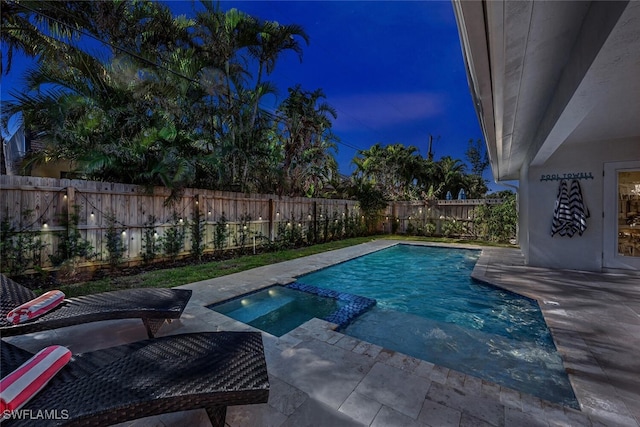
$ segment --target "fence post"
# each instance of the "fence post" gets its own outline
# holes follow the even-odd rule
[[[269,238],[272,243],[274,240],[274,226],[273,211],[274,207],[272,198],[269,199],[268,208],[268,222]]]
[[[314,244],[318,242],[318,233],[317,212],[317,200],[313,200],[313,226]]]
[[[399,228],[399,218],[397,218],[397,206],[395,200],[392,204],[392,220],[390,224],[390,234],[394,234],[394,227],[396,230],[396,232]]]
[[[72,236],[70,234],[72,228],[71,226],[75,209],[75,188],[72,186],[68,186],[66,190],[67,202],[67,223],[66,230],[68,239]]]

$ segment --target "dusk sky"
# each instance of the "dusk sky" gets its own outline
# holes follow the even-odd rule
[[[351,162],[358,149],[366,149],[376,143],[414,145],[426,157],[430,133],[434,138],[435,159],[447,155],[464,160],[469,139],[481,139],[482,135],[470,96],[452,4],[448,1],[224,1],[220,6],[225,10],[233,7],[265,20],[273,20],[283,24],[297,24],[302,26],[310,37],[310,44],[304,47],[302,64],[294,52],[286,52],[278,61],[274,73],[268,78],[278,86],[279,99],[264,100],[263,107],[273,108],[286,97],[287,88],[299,84],[306,90],[322,89],[326,95],[325,101],[337,110],[338,116],[334,123],[334,131],[341,140],[337,156],[342,173],[349,174],[353,168]],[[19,88],[22,74],[29,63],[15,57],[11,73],[2,77],[2,99],[6,99],[11,89]],[[194,3],[188,0],[166,2],[178,13],[193,16]],[[488,170],[484,178],[492,179]]]
[[[236,8],[266,20],[274,20],[284,24],[296,23],[302,26],[310,37],[310,45],[305,47],[302,64],[294,52],[284,53],[270,79],[278,85],[282,101],[288,87],[299,83],[307,90],[323,89],[327,102],[337,110],[338,116],[333,129],[340,139],[338,158],[342,173],[350,173],[356,149],[366,149],[375,143],[415,145],[425,157],[430,133],[439,141],[434,143],[435,159],[447,155],[464,160],[468,141],[482,136],[469,91],[453,8],[450,1],[234,1],[221,3],[223,8]]]

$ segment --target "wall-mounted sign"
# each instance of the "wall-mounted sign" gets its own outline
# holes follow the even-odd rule
[[[595,179],[591,172],[580,172],[576,173],[552,174],[545,174],[541,175],[540,181],[552,181],[569,180],[578,179],[576,180],[589,179]]]

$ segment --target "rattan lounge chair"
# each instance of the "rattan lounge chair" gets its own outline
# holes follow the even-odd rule
[[[27,322],[16,325],[6,320],[7,314],[14,308],[36,297],[32,291],[20,285],[3,274],[0,274],[0,336],[10,336],[42,331],[96,321],[131,318],[141,318],[146,328],[149,338],[153,337],[165,320],[170,319],[176,319],[180,317],[192,294],[192,290],[157,288],[120,290],[67,299],[53,310],[37,318]]]
[[[212,332],[186,334],[163,337],[77,355],[31,400],[21,410],[32,413],[67,414],[66,419],[52,420],[25,420],[7,419],[2,426],[103,426],[160,414],[205,408],[213,426],[224,426],[227,406],[263,403],[268,401],[269,385],[261,334],[257,332]],[[13,371],[33,354],[1,340],[1,366],[3,374]]]

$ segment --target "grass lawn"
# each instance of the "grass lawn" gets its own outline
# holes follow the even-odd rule
[[[172,287],[222,276],[263,266],[328,251],[368,242],[374,239],[439,242],[446,243],[457,243],[474,244],[480,246],[510,246],[470,240],[443,238],[434,238],[394,235],[359,237],[319,244],[311,246],[253,255],[248,255],[226,260],[202,263],[143,272],[128,276],[108,277],[88,282],[59,286],[58,289],[62,290],[67,297],[84,295],[113,290],[140,287]]]

